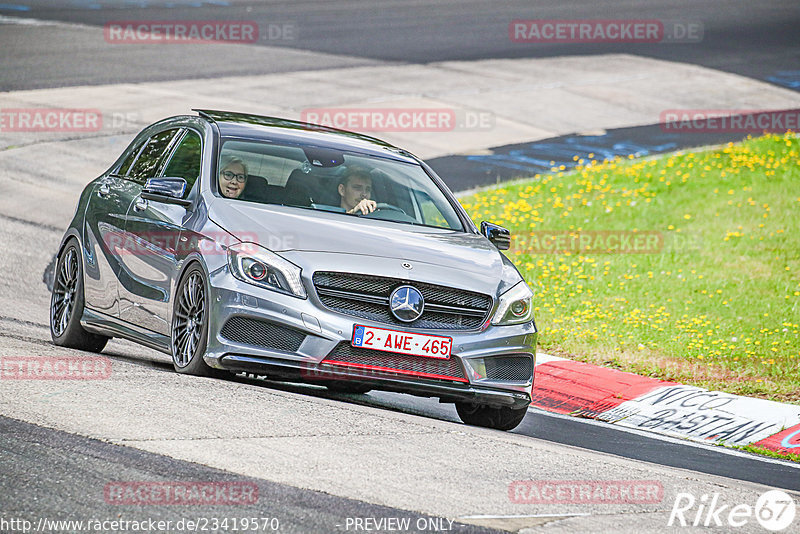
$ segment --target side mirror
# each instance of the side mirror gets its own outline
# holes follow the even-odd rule
[[[191,201],[182,197],[187,186],[186,179],[175,177],[160,177],[158,178],[152,178],[147,180],[141,194],[141,198],[171,204],[175,204],[185,206],[189,206]]]
[[[483,221],[480,228],[483,235],[499,250],[508,250],[510,247],[511,236],[509,230],[498,225],[485,221]]]

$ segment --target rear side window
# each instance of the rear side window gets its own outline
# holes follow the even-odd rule
[[[173,129],[156,134],[149,139],[130,171],[128,177],[137,182],[143,185],[147,179],[155,176],[162,161],[171,142],[179,130]]]
[[[116,174],[119,176],[126,176],[131,166],[135,160],[144,143],[145,142],[139,142],[136,146],[125,159],[119,168]]]
[[[189,130],[178,145],[164,171],[163,176],[168,177],[179,177],[186,180],[187,185],[183,198],[187,198],[199,176],[201,167],[202,153],[202,145],[200,136],[196,132]]]

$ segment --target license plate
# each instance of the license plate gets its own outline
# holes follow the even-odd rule
[[[452,345],[452,338],[448,337],[412,333],[360,325],[355,325],[353,331],[352,346],[394,353],[440,359],[449,359]]]

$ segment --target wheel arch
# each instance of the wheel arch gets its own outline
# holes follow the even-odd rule
[[[207,266],[201,255],[197,252],[193,252],[184,259],[172,285],[172,292],[173,299],[178,288],[186,273],[192,266],[196,265],[200,266],[205,276],[207,284],[209,284],[210,274]]]
[[[61,240],[55,256],[60,256],[64,249],[67,243],[70,239],[75,238],[78,242],[79,248],[81,252],[82,259],[84,255],[83,250],[83,244],[80,233],[73,227],[67,228],[67,230]]]
[[[86,257],[83,242],[79,231],[73,227],[69,227],[62,238],[55,255],[53,263],[53,281],[57,275],[56,271],[58,267],[58,261],[68,242],[73,238],[77,240],[81,263],[82,267],[81,272],[81,277],[85,278],[86,264]],[[81,281],[85,285],[85,279]]]
[[[206,292],[210,299],[211,292],[210,275],[208,268],[201,254],[196,252],[192,252],[184,259],[173,281],[171,291],[171,298],[172,306],[169,307],[170,313],[169,317],[170,333],[171,336],[172,325],[174,317],[178,289],[186,274],[193,266],[198,265],[203,272],[206,285]]]

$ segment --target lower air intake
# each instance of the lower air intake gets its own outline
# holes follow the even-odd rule
[[[264,321],[237,316],[231,318],[226,322],[221,331],[221,336],[233,342],[255,346],[271,350],[277,350],[287,352],[296,352],[305,338],[305,334],[293,329],[281,326]]]
[[[361,369],[370,374],[374,373],[382,375],[391,374],[452,381],[467,382],[460,361],[452,356],[447,360],[397,354],[355,347],[346,342],[342,342],[337,345],[321,363]]]
[[[488,379],[502,381],[515,381],[526,382],[531,380],[533,375],[533,361],[531,355],[520,355],[516,356],[508,356],[485,358],[485,367]]]

